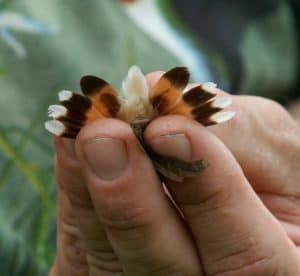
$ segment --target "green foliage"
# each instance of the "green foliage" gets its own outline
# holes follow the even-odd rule
[[[0,6],[1,10],[2,8],[6,8],[13,3],[13,0],[0,0]]]
[[[51,37],[17,33],[16,35],[28,51],[28,58],[20,61],[0,39],[0,55],[6,71],[0,71],[0,259],[0,275],[8,276],[25,275],[46,275],[52,263],[55,251],[55,184],[52,161],[53,149],[50,135],[44,130],[43,123],[46,119],[47,105],[57,102],[57,92],[64,88],[79,91],[78,81],[83,74],[93,74],[101,76],[114,84],[118,90],[129,65],[139,64],[145,72],[159,69],[165,70],[177,64],[176,60],[138,30],[124,14],[115,1],[45,0],[25,0],[17,3],[18,10],[47,23],[57,25],[61,31],[55,36]]]

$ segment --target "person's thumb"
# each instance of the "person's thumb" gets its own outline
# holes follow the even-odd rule
[[[202,160],[207,167],[196,177],[186,178],[185,183],[179,183],[167,181],[166,184],[174,199],[181,210],[194,236],[203,264],[205,272],[209,275],[298,275],[300,270],[295,274],[295,268],[299,260],[298,252],[280,224],[266,208],[255,193],[245,177],[241,168],[231,153],[219,139],[198,123],[180,116],[169,116],[160,118],[151,123],[145,134],[145,138],[155,151],[161,155],[174,157],[188,161]],[[248,158],[254,158],[250,154]]]

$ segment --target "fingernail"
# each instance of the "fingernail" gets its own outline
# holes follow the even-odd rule
[[[127,162],[127,156],[126,147],[123,141],[118,139],[110,138],[96,138],[84,144],[83,148],[85,155],[86,160],[90,168],[95,175],[104,180],[112,180],[118,178],[123,172],[126,166]]]
[[[75,148],[75,140],[73,139],[63,138],[62,140],[64,147],[65,151],[69,157],[69,158],[73,159],[77,159]]]
[[[189,161],[191,160],[191,148],[190,143],[185,134],[181,133],[177,134],[167,135],[163,135],[153,138],[150,142],[150,144],[153,150],[159,154],[164,156],[175,157],[182,160]]]

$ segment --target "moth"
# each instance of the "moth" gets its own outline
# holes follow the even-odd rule
[[[231,119],[236,114],[231,111],[222,111],[226,108],[231,105],[231,99],[227,97],[218,98],[216,85],[210,82],[197,85],[190,89],[185,89],[189,81],[189,73],[187,68],[183,67],[176,67],[163,74],[156,84],[149,90],[145,77],[140,69],[136,66],[132,66],[122,84],[122,93],[118,93],[109,83],[102,79],[95,76],[88,75],[81,78],[80,84],[83,95],[77,94],[67,90],[59,92],[58,97],[61,105],[50,105],[48,111],[52,120],[45,123],[45,128],[53,134],[58,136],[75,139],[82,127],[100,118],[114,118],[122,120],[126,122],[130,125],[145,151],[151,159],[155,168],[162,179],[167,178],[176,181],[182,181],[185,177],[194,176],[203,170],[206,165],[201,159],[193,162],[188,162],[171,157],[161,156],[154,152],[147,144],[143,138],[143,133],[149,123],[157,117],[171,114],[175,114],[185,116],[198,122],[204,126],[208,126],[225,122]]]

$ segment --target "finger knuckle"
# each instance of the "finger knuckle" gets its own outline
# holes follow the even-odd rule
[[[80,186],[82,182],[83,177],[79,166],[78,165],[70,164],[68,163],[70,162],[66,162],[64,163],[57,163],[55,167],[56,178],[57,177],[60,181],[61,179],[61,184],[63,184],[63,186],[70,186],[70,188],[74,186]]]
[[[56,176],[59,187],[65,192],[73,205],[80,208],[89,209],[93,208],[92,202],[87,187],[84,182],[79,166],[70,165],[69,166],[67,162],[62,165],[56,166]]]
[[[249,111],[249,116],[255,119],[256,123],[265,127],[268,126],[268,131],[289,130],[296,127],[297,125],[286,109],[279,103],[273,100],[260,97],[253,97],[255,101],[255,104],[257,108],[258,112],[253,112]]]
[[[103,248],[103,245],[97,241],[93,241],[94,247],[93,245],[93,250],[88,250],[87,253],[87,262],[89,267],[89,271],[91,275],[102,275],[103,272],[117,273],[122,271],[122,267],[119,261],[119,260],[115,254],[111,249],[112,248]]]
[[[253,276],[251,275],[264,276],[266,275],[271,276],[275,276],[284,275],[281,268],[278,264],[277,255],[273,253],[263,255],[261,252],[253,252],[252,248],[249,248],[232,254],[215,261],[210,272],[209,270],[207,274],[209,276]]]
[[[200,266],[192,266],[188,264],[181,264],[174,262],[165,262],[160,259],[152,260],[149,263],[149,259],[146,260],[147,263],[145,265],[145,260],[141,258],[139,261],[135,259],[134,263],[128,263],[124,268],[124,275],[140,275],[163,276],[183,276],[181,275],[190,276],[198,276],[203,274]]]
[[[79,234],[76,234],[77,230],[73,229],[68,229],[63,231],[62,236],[63,253],[66,260],[70,265],[74,268],[74,267],[79,270],[85,269],[87,267],[85,251],[84,250],[79,237]]]
[[[151,223],[152,219],[150,210],[144,207],[133,206],[129,203],[125,204],[122,204],[118,206],[107,206],[102,210],[101,215],[101,220],[104,225],[112,230],[131,231],[138,231],[139,229],[144,228]]]
[[[85,188],[78,188],[76,189],[75,187],[67,190],[66,189],[66,193],[70,201],[75,208],[91,210],[94,208],[91,200],[90,195],[87,189]]]
[[[183,200],[179,203],[180,207],[183,211],[186,217],[189,221],[196,220],[200,217],[206,216],[210,216],[214,213],[217,213],[225,209],[226,206],[231,197],[231,192],[217,187],[214,189],[209,191],[203,192],[201,196],[197,195],[197,197],[193,199]]]

